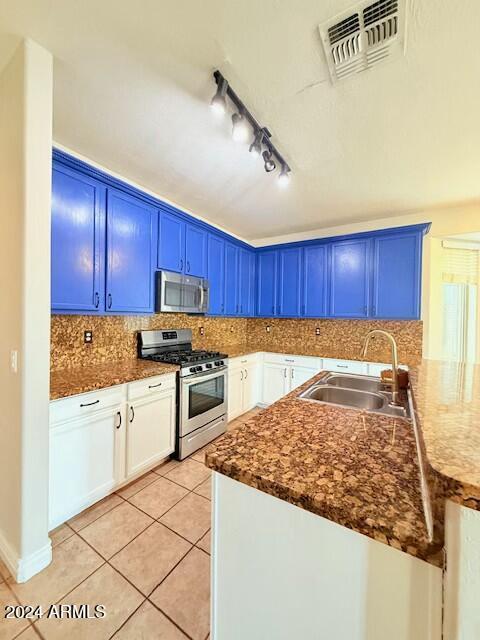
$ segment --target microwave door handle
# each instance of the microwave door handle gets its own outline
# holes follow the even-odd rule
[[[203,285],[201,282],[199,286],[200,292],[200,308],[202,311],[204,304],[204,290]]]

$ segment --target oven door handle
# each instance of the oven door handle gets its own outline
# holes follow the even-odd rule
[[[227,369],[227,366],[217,368],[214,372],[208,371],[190,376],[186,378],[182,378],[182,384],[185,386],[189,386],[196,383],[200,380],[207,380],[211,378],[219,377],[218,374],[223,374],[224,376]]]

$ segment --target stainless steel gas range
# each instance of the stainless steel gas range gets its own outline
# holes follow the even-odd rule
[[[217,352],[192,350],[192,331],[188,329],[172,330],[142,331],[138,333],[138,354],[140,358],[178,365],[180,369],[178,374],[177,397],[177,420],[176,457],[181,460],[190,455],[226,431],[227,419],[228,375],[227,377],[228,356]]]

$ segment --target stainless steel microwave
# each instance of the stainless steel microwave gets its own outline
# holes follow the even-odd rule
[[[205,313],[208,311],[209,297],[209,287],[208,280],[200,278],[167,271],[159,271],[156,276],[156,311],[161,312]]]

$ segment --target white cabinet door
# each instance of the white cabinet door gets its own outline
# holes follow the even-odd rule
[[[49,525],[52,529],[108,494],[122,481],[122,453],[124,449],[125,424],[124,404],[96,411],[84,416],[55,423],[50,429],[49,492]]]
[[[245,372],[243,368],[228,369],[228,421],[232,420],[243,413],[243,385]]]
[[[171,390],[164,393],[158,393],[129,402],[127,414],[127,478],[137,475],[155,463],[173,453],[175,446],[175,391]]]
[[[250,364],[246,366],[245,364],[243,386],[243,412],[247,412],[256,406],[259,400],[259,364]]]
[[[290,390],[294,389],[306,382],[318,373],[319,373],[319,369],[315,368],[300,367],[294,366],[290,368]]]
[[[263,366],[263,385],[262,402],[265,404],[272,404],[285,395],[289,389],[289,367],[284,365],[265,363]]]

